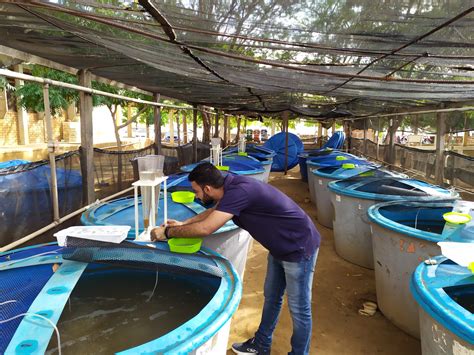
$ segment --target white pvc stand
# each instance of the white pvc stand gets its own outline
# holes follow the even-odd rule
[[[211,140],[210,159],[210,163],[216,166],[222,166],[222,149],[220,145],[220,138],[212,138]]]
[[[156,216],[155,209],[157,198],[159,202],[159,196],[155,196],[155,187],[156,187],[163,183],[164,205],[164,224],[168,223],[167,222],[167,182],[168,176],[163,176],[158,178],[153,181],[144,181],[140,180],[131,184],[134,188],[135,216],[135,240],[146,241],[150,241],[150,233],[152,229],[156,226]],[[149,226],[139,235],[139,222],[138,199],[138,187],[151,189],[151,208]]]

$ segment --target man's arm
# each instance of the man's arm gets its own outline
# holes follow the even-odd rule
[[[194,222],[177,226],[168,226],[168,237],[179,237],[183,238],[192,237],[203,237],[211,234],[217,230],[233,217],[232,214],[216,210],[212,210],[204,219]],[[153,228],[151,235],[152,241],[166,240],[164,233],[165,226]],[[201,215],[207,212],[207,211],[201,214]]]
[[[181,225],[193,223],[201,221],[207,218],[215,209],[215,207],[212,207],[203,212],[196,215],[184,221],[182,221]]]

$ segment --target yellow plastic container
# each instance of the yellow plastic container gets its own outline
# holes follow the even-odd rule
[[[348,160],[347,157],[343,156],[336,156],[336,161]]]
[[[344,163],[343,165],[342,163],[342,168],[345,169],[353,169],[355,168],[355,164],[351,163]]]
[[[168,244],[171,252],[190,254],[198,252],[200,250],[202,243],[202,238],[173,238],[168,240]]]
[[[238,152],[238,156],[248,156],[248,153],[246,152]]]
[[[218,165],[215,167],[219,170],[223,171],[227,171],[229,170],[229,166],[224,166]]]
[[[467,223],[471,221],[472,217],[468,214],[456,212],[448,212],[442,215],[445,221],[454,225],[466,224]]]
[[[181,203],[184,204],[193,202],[195,197],[195,193],[188,191],[178,191],[171,193],[172,200],[177,203]]]

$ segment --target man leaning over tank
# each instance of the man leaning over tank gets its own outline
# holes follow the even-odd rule
[[[202,163],[194,168],[188,177],[197,197],[205,204],[215,202],[215,206],[184,222],[170,220],[167,225],[152,229],[152,241],[164,240],[175,237],[204,237],[213,233],[231,219],[238,226],[246,230],[269,251],[266,277],[264,285],[264,303],[260,325],[254,337],[244,342],[232,344],[232,350],[238,354],[270,354],[273,332],[276,326],[281,308],[284,294],[286,289],[289,307],[293,323],[293,333],[291,339],[291,354],[308,354],[309,350],[312,326],[311,303],[311,293],[313,276],[320,243],[320,236],[308,215],[292,200],[286,195],[272,186],[252,178],[229,174],[223,176],[219,170],[209,163]]]

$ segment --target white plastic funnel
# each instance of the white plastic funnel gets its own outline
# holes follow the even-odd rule
[[[442,255],[450,259],[456,263],[461,266],[468,267],[472,263],[474,263],[474,243],[447,242],[438,242],[437,244],[441,247]]]

